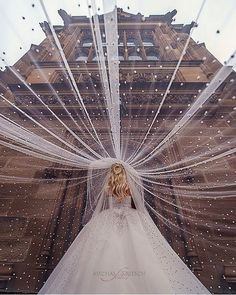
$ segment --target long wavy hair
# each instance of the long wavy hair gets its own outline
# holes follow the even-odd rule
[[[130,190],[128,185],[127,180],[126,172],[122,164],[118,163],[116,163],[111,166],[110,175],[108,181],[108,192],[118,199],[119,202],[123,201],[123,199],[130,195]]]

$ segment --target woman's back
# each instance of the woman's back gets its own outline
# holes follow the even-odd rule
[[[132,199],[131,196],[129,196],[125,197],[122,201],[119,201],[116,197],[110,196],[108,197],[109,201],[109,208],[119,208],[126,207],[130,208],[132,207],[131,203]]]

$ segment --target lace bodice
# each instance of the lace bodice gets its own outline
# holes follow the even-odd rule
[[[126,207],[131,208],[131,196],[127,196],[123,201],[120,202],[117,200],[118,199],[112,196],[109,196],[109,207],[112,208],[121,208]]]

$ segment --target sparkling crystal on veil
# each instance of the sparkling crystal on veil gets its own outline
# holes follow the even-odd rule
[[[89,293],[93,294],[102,293],[117,293],[122,294],[143,293],[147,294],[156,293],[167,293],[208,294],[209,292],[188,268],[169,245],[156,226],[144,206],[143,199],[143,192],[139,187],[140,179],[136,171],[126,163],[122,162],[123,167],[125,167],[127,183],[131,193],[121,201],[112,195],[108,196],[106,186],[101,181],[95,186],[93,185],[94,177],[89,178],[88,187],[93,187],[89,194],[90,202],[85,212],[90,213],[89,209],[94,199],[94,187],[102,191],[96,203],[96,207],[92,215],[52,273],[39,293]],[[108,167],[106,181],[110,173],[111,162],[117,164],[117,159],[110,159],[98,161],[93,166]],[[131,198],[134,202],[136,208],[132,208]]]

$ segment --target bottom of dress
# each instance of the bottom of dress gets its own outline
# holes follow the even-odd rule
[[[86,225],[75,239],[54,270],[38,294],[181,294],[210,294],[209,292],[182,261],[169,245],[153,222],[150,217],[131,208],[115,208],[106,210],[100,213],[95,217]]]

